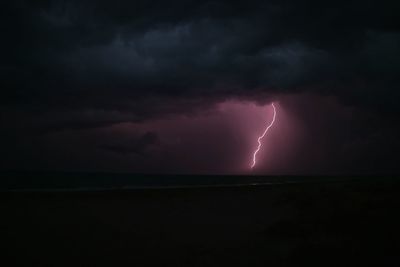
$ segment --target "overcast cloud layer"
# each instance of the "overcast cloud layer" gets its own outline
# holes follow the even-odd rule
[[[12,151],[14,146],[21,146],[21,136],[58,131],[110,126],[119,123],[136,123],[182,115],[192,116],[228,99],[250,99],[264,104],[282,96],[311,93],[315,95],[336,97],[343,106],[366,110],[384,122],[385,131],[393,135],[397,130],[399,109],[400,25],[397,13],[400,7],[397,1],[213,1],[117,1],[7,1],[1,5],[0,20],[2,31],[0,47],[0,96],[1,122],[5,135],[1,142]],[[125,150],[140,154],[145,146],[157,144],[157,133],[151,131],[138,134],[136,140]],[[111,152],[118,148],[114,143],[101,146]]]

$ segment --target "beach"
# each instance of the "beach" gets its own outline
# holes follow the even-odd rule
[[[400,183],[394,179],[384,180],[376,178],[365,181],[352,181],[257,185],[143,189],[96,191],[3,192],[0,196],[0,223],[3,260],[11,262],[2,266],[224,266],[399,266],[400,260],[397,249],[400,237],[398,212],[400,205]]]

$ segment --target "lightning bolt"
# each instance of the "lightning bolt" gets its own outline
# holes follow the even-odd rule
[[[261,141],[265,136],[269,130],[273,125],[275,121],[276,115],[276,109],[274,105],[274,103],[272,103],[273,112],[273,116],[272,120],[268,126],[266,128],[263,133],[259,138],[258,136],[258,146],[254,153],[253,154],[253,160],[251,165],[251,169],[252,167],[253,169],[256,164],[256,156],[259,151],[260,150],[262,145]]]

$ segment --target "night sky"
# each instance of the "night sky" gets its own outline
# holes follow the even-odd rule
[[[318,1],[314,0],[246,1],[123,1],[17,1],[2,1],[0,11],[1,32],[0,89],[0,170],[23,170],[94,171],[144,173],[231,174],[399,174],[400,132],[399,118],[400,112],[400,26],[398,1]],[[271,102],[277,106],[276,122],[262,141],[255,168],[250,170],[252,155],[257,146],[257,140],[272,118]]]

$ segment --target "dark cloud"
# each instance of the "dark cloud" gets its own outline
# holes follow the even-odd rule
[[[2,102],[6,104],[25,104],[32,106],[31,100],[51,109],[86,107],[108,108],[147,96],[191,97],[223,94],[240,95],[241,91],[260,91],[272,93],[297,90],[308,87],[325,87],[326,93],[347,95],[353,92],[332,92],[328,88],[333,82],[335,87],[345,88],[346,84],[359,80],[372,85],[368,87],[369,93],[378,95],[377,87],[398,87],[398,82],[393,80],[398,69],[398,61],[384,59],[398,56],[397,49],[399,24],[394,12],[396,3],[368,1],[338,1],[323,3],[316,1],[250,1],[246,4],[227,1],[172,1],[167,4],[163,1],[118,1],[111,3],[107,1],[16,1],[8,4],[4,11],[3,25],[7,25],[2,50],[4,59],[2,65],[3,80]],[[386,95],[397,96],[396,90],[387,89]],[[379,74],[379,70],[384,71],[386,78]]]
[[[398,103],[400,82],[398,78],[399,64],[400,21],[397,14],[400,7],[398,1],[318,1],[314,0],[254,1],[125,1],[63,1],[59,0],[29,1],[19,0],[2,2],[0,18],[2,32],[0,72],[0,122],[6,133],[16,144],[27,133],[33,135],[64,131],[99,128],[126,122],[134,123],[171,117],[181,114],[192,115],[211,108],[214,104],[230,98],[249,99],[259,102],[267,102],[285,95],[309,93],[337,97],[342,104],[371,112],[386,124],[395,124],[400,111]],[[107,149],[127,153],[143,150],[141,145],[133,146],[109,145]]]
[[[128,142],[121,142],[121,140],[114,140],[114,144],[106,144],[101,146],[103,149],[125,156],[128,154],[136,154],[140,156],[141,155],[145,154],[148,147],[157,143],[158,139],[158,137],[156,133],[151,132],[147,132],[137,138],[136,138],[128,140]]]

